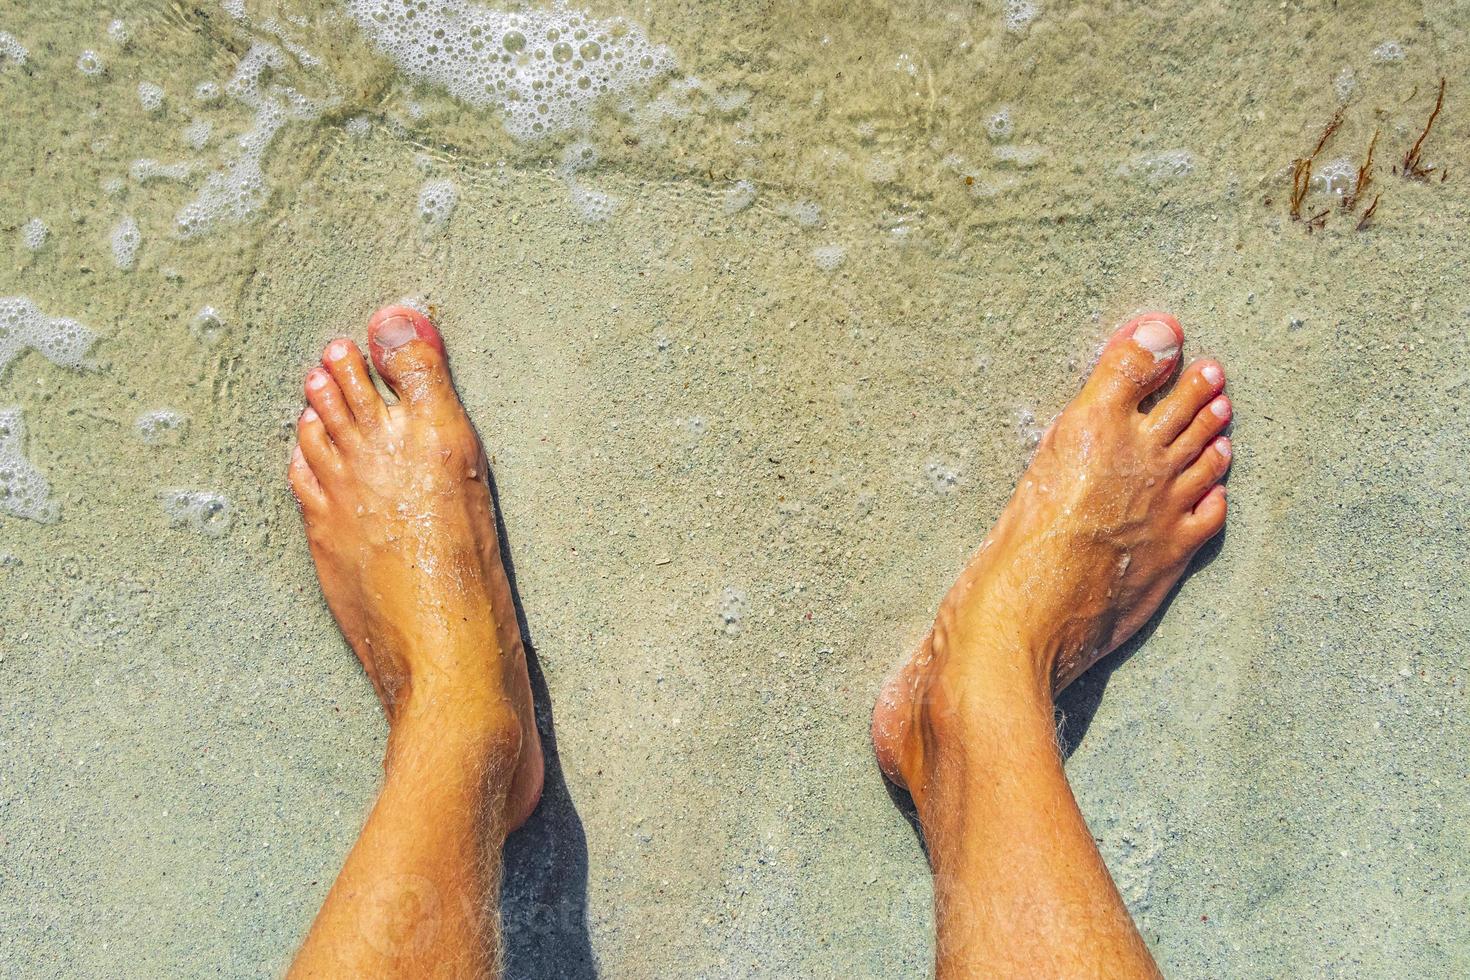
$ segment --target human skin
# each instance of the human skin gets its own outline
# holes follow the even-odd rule
[[[1184,335],[1175,318],[1149,313],[1124,325],[1110,340],[1084,389],[1048,430],[1001,518],[943,601],[931,633],[881,693],[871,729],[880,766],[889,779],[911,792],[928,848],[934,879],[937,977],[1154,977],[1160,974],[1117,891],[1067,783],[1054,733],[1053,696],[1136,632],[1156,612],[1201,546],[1222,529],[1227,515],[1223,477],[1230,465],[1230,442],[1221,435],[1232,414],[1220,364],[1205,359],[1186,368],[1171,393],[1146,410],[1143,402],[1176,372]]]
[[[527,818],[539,799],[544,769],[522,642],[496,532],[485,454],[452,386],[442,339],[426,317],[414,310],[391,306],[374,315],[367,330],[373,363],[398,400],[391,405],[378,394],[357,344],[343,337],[331,342],[304,382],[307,402],[287,475],[305,519],[308,541],[327,603],[382,702],[390,728],[380,795],[291,968],[291,977],[485,977],[499,974],[498,897],[503,839]]]

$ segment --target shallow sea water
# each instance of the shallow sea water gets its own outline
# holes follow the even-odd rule
[[[453,66],[397,63],[349,1],[0,2],[0,297],[15,297],[0,343],[0,704],[0,973],[9,976],[262,975],[281,971],[329,885],[378,784],[384,728],[374,696],[322,605],[283,472],[303,374],[323,344],[386,302],[411,297],[439,318],[465,400],[488,445],[555,753],[546,804],[509,850],[505,903],[509,977],[919,976],[931,961],[929,886],[922,851],[872,763],[866,721],[881,678],[924,633],[934,606],[1007,498],[1039,432],[1075,390],[1108,330],[1134,310],[1165,306],[1186,324],[1189,354],[1221,358],[1236,408],[1230,523],[1157,623],[1062,699],[1069,776],[1128,903],[1169,976],[1452,976],[1470,971],[1467,673],[1465,407],[1470,385],[1467,128],[1470,4],[1385,2],[594,3],[579,16],[628,56],[595,106],[561,85],[543,113],[467,95]],[[1303,217],[1290,219],[1291,166],[1342,107]],[[1446,106],[1422,149],[1428,181],[1393,173],[1422,130],[1445,76]],[[511,10],[543,27],[576,10],[443,3],[487,24]],[[1373,185],[1349,213],[1340,206],[1376,129]]]

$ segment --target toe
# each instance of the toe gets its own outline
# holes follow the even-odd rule
[[[1217,437],[1177,479],[1176,487],[1179,499],[1184,508],[1192,510],[1219,481],[1230,467],[1232,448],[1229,438]]]
[[[368,333],[373,362],[385,380],[403,402],[413,405],[430,405],[454,399],[442,338],[427,317],[412,308],[393,306],[379,311],[370,321]]]
[[[1215,535],[1222,529],[1226,521],[1227,507],[1226,489],[1223,484],[1216,484],[1198,503],[1186,517],[1184,526],[1185,532],[1194,538],[1196,547]]]
[[[1198,411],[1185,429],[1175,438],[1168,451],[1178,468],[1182,469],[1192,464],[1210,442],[1224,430],[1232,418],[1233,407],[1229,397],[1220,394]]]
[[[323,490],[315,474],[306,459],[302,449],[299,445],[294,448],[288,468],[288,480],[292,491],[303,511],[309,513],[316,511],[325,505],[325,498]]]
[[[306,375],[305,388],[307,401],[318,415],[332,441],[339,447],[349,444],[356,436],[355,424],[342,392],[333,377],[324,368],[314,368]]]
[[[335,469],[340,463],[337,453],[315,408],[307,407],[299,417],[297,426],[299,447],[306,461],[315,473],[322,474]]]
[[[1169,377],[1178,361],[1184,333],[1177,320],[1168,314],[1150,313],[1134,319],[1118,330],[1105,348],[1083,394],[1114,404],[1134,408]]]
[[[338,338],[327,345],[323,354],[323,363],[336,382],[357,424],[364,429],[374,428],[386,415],[386,406],[372,382],[366,363],[356,344],[348,338]]]
[[[1223,369],[1215,361],[1201,361],[1189,366],[1183,373],[1171,392],[1149,411],[1145,424],[1161,445],[1167,445],[1189,426],[1198,414],[1223,388],[1225,381]]]

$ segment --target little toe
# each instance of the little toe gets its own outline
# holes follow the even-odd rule
[[[338,385],[357,425],[365,429],[374,428],[386,415],[386,406],[371,379],[366,362],[356,344],[348,338],[337,338],[327,345],[323,354],[323,363]]]
[[[1084,390],[1085,396],[1136,409],[1140,402],[1164,383],[1177,365],[1183,339],[1183,331],[1175,317],[1161,313],[1149,313],[1134,319],[1119,329],[1109,341]]]
[[[1215,397],[1197,412],[1186,428],[1174,440],[1168,450],[1178,468],[1182,469],[1192,464],[1210,442],[1224,430],[1233,417],[1233,406],[1229,398],[1223,394]]]
[[[288,469],[288,481],[293,493],[304,512],[311,513],[325,507],[325,495],[320,483],[307,460],[300,445],[293,449]]]
[[[1232,451],[1230,440],[1222,436],[1215,439],[1177,479],[1176,483],[1178,498],[1185,509],[1193,509],[1227,472],[1230,466]]]
[[[427,317],[412,308],[397,306],[380,310],[370,321],[368,332],[373,363],[401,401],[412,406],[428,406],[451,403],[455,400],[442,339]]]
[[[1198,414],[1223,388],[1225,381],[1223,369],[1215,361],[1199,361],[1185,369],[1174,388],[1149,411],[1145,425],[1162,446],[1170,444],[1188,427]]]
[[[1184,532],[1193,538],[1193,547],[1197,547],[1218,533],[1225,526],[1227,511],[1227,498],[1226,489],[1223,484],[1216,484],[1195,506],[1191,512],[1184,517]]]
[[[350,444],[357,434],[355,424],[342,392],[334,378],[323,368],[317,367],[308,372],[305,382],[305,392],[308,403],[316,412],[335,445],[340,448]]]

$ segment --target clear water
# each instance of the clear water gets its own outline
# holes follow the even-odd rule
[[[375,789],[384,728],[371,693],[321,605],[283,475],[302,374],[325,342],[400,297],[426,305],[443,325],[465,399],[488,444],[559,754],[543,815],[512,845],[505,902],[511,976],[921,976],[930,957],[928,883],[921,851],[870,762],[865,721],[881,677],[926,628],[934,604],[1004,501],[1039,431],[1069,397],[1110,325],[1144,306],[1174,309],[1199,352],[1226,363],[1237,414],[1230,530],[1141,643],[1065,698],[1070,776],[1126,898],[1170,976],[1450,975],[1466,969],[1466,681],[1464,407],[1467,385],[1467,139],[1459,83],[1470,66],[1470,9],[1462,3],[829,2],[538,6],[426,3],[416,22],[453,14],[437,53],[353,1],[0,2],[0,256],[0,606],[0,972],[13,976],[257,974],[279,971],[320,901]],[[1343,121],[1322,152],[1296,222],[1290,171],[1341,106]],[[1429,118],[1440,77],[1450,79],[1444,112],[1422,149],[1428,181],[1394,174]],[[1373,131],[1381,132],[1372,187],[1344,211]]]

